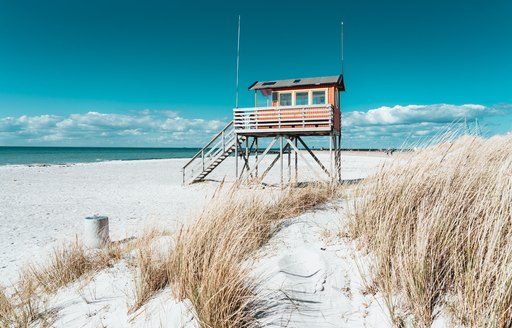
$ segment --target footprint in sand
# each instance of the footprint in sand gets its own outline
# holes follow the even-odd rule
[[[283,289],[293,293],[310,294],[320,292],[324,290],[324,285],[326,281],[326,264],[321,253],[310,249],[300,248],[291,253],[285,254],[278,260],[279,272],[283,274]]]

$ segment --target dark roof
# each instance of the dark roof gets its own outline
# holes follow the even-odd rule
[[[249,90],[276,89],[286,88],[293,87],[315,86],[338,85],[343,92],[345,88],[342,74],[338,76],[333,76],[310,78],[301,78],[284,80],[262,81],[257,81],[250,86]]]

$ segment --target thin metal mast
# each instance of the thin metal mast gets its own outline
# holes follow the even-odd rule
[[[341,67],[342,65],[341,70],[342,75],[344,75],[344,23],[342,20],[341,25]]]
[[[238,108],[238,102],[239,80],[239,65],[240,43],[240,14],[238,17],[238,28],[237,49],[237,57],[236,78],[236,102],[235,107]],[[238,140],[238,136],[235,130],[235,179],[237,180],[239,179],[238,172],[238,146],[239,148]]]
[[[238,33],[237,52],[237,59],[236,78],[236,106],[234,107],[238,108],[238,103],[239,83],[239,67],[240,47],[240,14],[238,17]]]

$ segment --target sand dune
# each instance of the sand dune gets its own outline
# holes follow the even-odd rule
[[[29,261],[43,261],[53,247],[80,236],[84,217],[93,214],[109,215],[112,241],[140,235],[145,228],[156,226],[172,230],[180,223],[185,223],[193,218],[209,200],[220,181],[225,178],[228,185],[232,184],[234,159],[230,158],[209,177],[211,181],[192,185],[181,185],[181,169],[186,159],[114,162],[41,167],[11,166],[0,167],[2,186],[0,190],[0,282],[5,285],[15,281],[19,270]],[[379,306],[361,294],[359,274],[351,255],[354,251],[350,243],[331,243],[324,236],[337,234],[343,204],[333,204],[324,210],[292,219],[259,253],[257,272],[270,276],[262,288],[283,292],[293,301],[280,318],[273,318],[272,325],[282,326],[286,323],[292,327],[370,326],[381,327],[385,316]],[[60,309],[56,327],[95,327],[102,323],[108,327],[145,326],[195,326],[186,303],[174,301],[165,290],[144,306],[144,311],[128,316],[130,294],[133,283],[133,275],[123,260],[113,267],[98,273],[92,281],[78,282],[60,291],[51,301],[53,307]],[[343,179],[360,179],[372,172],[386,157],[360,156],[350,154],[343,157]],[[305,164],[299,162],[301,180],[312,180],[314,176]],[[276,167],[266,179],[269,184],[278,182],[278,171]],[[242,187],[241,192],[253,192],[250,187]],[[278,192],[278,188],[267,187],[267,191]],[[319,153],[321,158],[327,154]]]

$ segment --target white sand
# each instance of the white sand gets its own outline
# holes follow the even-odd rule
[[[44,258],[53,247],[80,235],[83,217],[95,214],[110,216],[111,239],[115,240],[138,235],[146,228],[156,225],[172,229],[178,223],[192,219],[208,201],[221,179],[226,178],[228,185],[234,180],[234,158],[229,158],[209,177],[212,181],[191,185],[181,186],[181,168],[186,161],[181,159],[141,161],[111,162],[42,167],[0,166],[0,283],[5,284],[15,281],[18,271],[26,262]],[[283,318],[291,318],[289,324],[294,327],[329,326],[370,326],[379,327],[389,324],[382,310],[375,302],[362,296],[359,291],[360,277],[351,255],[354,251],[351,244],[337,239],[330,247],[322,237],[328,232],[335,233],[342,214],[337,212],[339,204],[324,211],[309,213],[291,221],[261,252],[261,263],[255,271],[262,270],[271,277],[264,288],[289,290],[291,294],[301,292],[303,308],[283,312]],[[146,305],[144,311],[136,317],[127,315],[133,278],[131,271],[122,263],[100,273],[89,283],[79,282],[61,291],[51,303],[60,309],[58,327],[96,327],[101,324],[111,327],[142,326],[195,326],[185,303],[173,301],[165,291]],[[343,156],[343,179],[362,179],[386,159],[384,157],[350,155]],[[303,180],[315,177],[300,159],[299,175]],[[276,165],[265,181],[271,183],[278,182],[279,169]],[[319,158],[325,158],[327,154],[321,153]]]
[[[384,304],[379,295],[363,295],[364,284],[359,270],[366,269],[367,259],[357,251],[355,245],[348,241],[341,241],[337,235],[340,230],[340,219],[344,214],[344,203],[340,202],[314,212],[306,213],[296,218],[286,220],[285,227],[259,252],[261,257],[254,275],[263,278],[263,289],[267,292],[271,291],[275,298],[281,301],[280,311],[266,320],[270,327],[392,327],[384,308]]]

